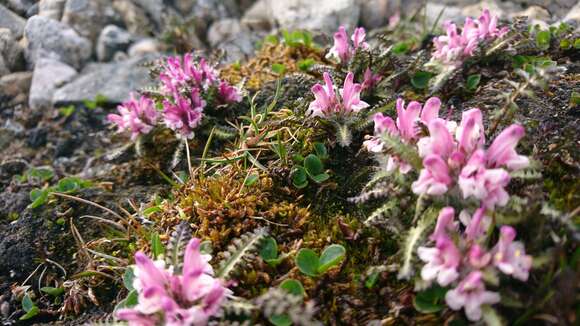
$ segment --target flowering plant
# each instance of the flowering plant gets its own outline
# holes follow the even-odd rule
[[[438,61],[446,65],[455,66],[459,66],[467,58],[473,55],[475,50],[481,41],[493,39],[504,36],[508,31],[507,27],[499,29],[497,25],[498,20],[497,16],[492,16],[487,8],[478,19],[466,18],[461,34],[458,32],[456,24],[449,22],[444,22],[444,27],[446,31],[446,35],[436,37],[433,41],[434,47],[433,58]]]
[[[325,85],[318,84],[314,85],[311,89],[316,99],[310,103],[307,113],[312,116],[325,117],[339,116],[343,117],[358,113],[361,110],[369,107],[369,104],[360,99],[361,85],[354,82],[354,75],[349,72],[345,78],[343,88],[339,89],[337,93],[329,74],[326,71],[323,75]]]
[[[108,115],[108,121],[117,125],[119,132],[131,131],[131,139],[135,140],[138,136],[148,134],[160,121],[168,128],[173,129],[179,138],[190,138],[194,136],[193,130],[199,126],[204,115],[204,109],[208,103],[219,105],[241,102],[241,95],[239,90],[220,79],[215,69],[208,64],[206,60],[202,58],[196,63],[192,54],[188,53],[181,58],[177,56],[167,58],[162,65],[162,70],[159,76],[162,99],[157,103],[151,98],[145,95],[136,100],[133,95],[131,99],[118,107],[119,114],[112,114]],[[159,112],[156,107],[163,108]]]
[[[365,42],[366,32],[363,27],[355,28],[355,29],[349,41],[349,39],[344,26],[340,26],[338,30],[334,35],[334,43],[333,47],[329,51],[328,56],[332,58],[336,58],[343,64],[347,63],[354,55],[359,48],[364,49],[368,49],[369,45]]]
[[[201,240],[195,238],[190,241],[186,247],[181,275],[175,274],[173,268],[165,268],[163,261],[153,261],[142,252],[137,252],[135,256],[136,265],[133,286],[138,294],[138,303],[135,307],[119,309],[116,313],[117,319],[129,321],[129,325],[140,326],[171,325],[175,326],[198,325],[205,325],[210,317],[216,315],[229,292],[222,281],[213,277],[213,269],[208,262],[212,256],[201,254],[200,249]]]
[[[516,234],[515,228],[508,226],[501,226],[498,243],[490,250],[486,250],[484,246],[488,243],[489,227],[492,221],[485,213],[485,208],[478,208],[472,216],[465,210],[460,213],[461,224],[454,221],[455,210],[451,207],[445,207],[440,212],[435,229],[430,238],[435,243],[434,247],[419,247],[417,251],[420,259],[426,263],[421,270],[421,279],[429,284],[435,282],[445,287],[455,283],[461,279],[454,289],[448,291],[445,297],[446,302],[453,310],[458,310],[464,307],[467,317],[474,322],[482,317],[481,306],[494,304],[499,302],[501,296],[495,292],[487,291],[483,279],[483,275],[495,275],[499,271],[522,281],[527,281],[532,263],[532,257],[525,254],[524,245],[520,242],[514,241]]]

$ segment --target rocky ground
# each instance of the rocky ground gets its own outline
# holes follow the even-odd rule
[[[21,311],[13,291],[16,285],[27,283],[29,276],[36,280],[41,272],[50,275],[47,284],[59,277],[61,264],[68,273],[77,273],[83,259],[76,256],[78,243],[99,237],[100,224],[89,218],[72,221],[70,211],[74,210],[74,216],[97,215],[98,209],[77,203],[59,203],[48,209],[31,209],[29,193],[33,189],[68,176],[74,176],[93,181],[94,187],[81,190],[78,196],[112,207],[122,206],[128,209],[170,192],[170,187],[158,171],[166,169],[168,161],[158,165],[132,159],[125,154],[112,160],[106,157],[119,143],[104,120],[116,105],[129,98],[129,93],[153,86],[148,74],[151,63],[167,55],[195,50],[208,54],[222,53],[221,61],[224,65],[250,61],[264,37],[281,30],[307,29],[313,31],[316,40],[327,45],[339,25],[366,27],[369,35],[379,33],[397,14],[408,15],[424,8],[427,24],[445,20],[462,22],[466,16],[476,16],[486,7],[506,21],[523,15],[543,26],[562,21],[580,27],[580,4],[573,0],[453,1],[427,1],[425,8],[420,1],[367,0],[314,1],[242,0],[0,0],[0,319],[7,325],[14,324]],[[541,103],[521,104],[532,112],[527,118],[536,122],[542,133],[532,134],[529,147],[536,143],[538,156],[559,168],[553,171],[553,180],[560,179],[573,186],[560,192],[574,195],[562,207],[576,207],[578,203],[576,178],[578,170],[578,142],[569,142],[570,137],[577,140],[578,112],[565,109],[571,92],[580,90],[578,75],[580,70],[577,62],[566,62],[569,78],[551,86],[551,96]],[[102,293],[80,296],[66,306],[67,312],[77,312],[76,323],[109,313],[118,297],[109,290],[115,286],[112,281],[103,281],[98,287]],[[55,322],[61,315],[48,305],[35,322]],[[27,175],[27,171],[49,166],[55,175],[46,178]],[[360,302],[345,300],[335,304],[349,307],[342,310],[347,319]],[[75,281],[71,286],[90,290],[96,286]],[[355,195],[357,190],[337,195],[345,198]],[[493,91],[491,87],[482,91],[482,97]],[[70,232],[72,224],[78,233]],[[338,171],[347,167],[333,166]]]

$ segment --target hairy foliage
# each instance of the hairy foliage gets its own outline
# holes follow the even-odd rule
[[[221,253],[220,256],[224,258],[219,262],[219,268],[216,274],[217,277],[228,279],[242,268],[243,268],[244,264],[255,258],[255,253],[258,248],[258,246],[261,242],[268,234],[266,228],[259,228],[252,232],[246,233],[239,238],[234,240],[232,244],[228,247],[226,251]]]

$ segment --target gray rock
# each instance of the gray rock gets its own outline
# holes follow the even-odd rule
[[[75,76],[77,75],[77,70],[66,64],[53,59],[42,58],[37,63],[34,70],[32,78],[32,83],[30,89],[29,102],[29,106],[33,109],[49,108],[51,106],[54,93],[56,89],[68,82]]]
[[[16,97],[26,98],[26,94],[28,93],[31,83],[32,76],[32,72],[16,72],[4,76],[0,78],[0,93],[11,98],[18,98]]]
[[[38,10],[38,15],[60,21],[61,17],[62,17],[66,0],[40,0]]]
[[[23,34],[23,32],[26,22],[24,19],[8,9],[4,6],[0,4],[0,28],[6,28],[10,29],[13,34],[15,38],[20,39]]]
[[[192,12],[193,17],[196,19],[196,30],[200,36],[205,34],[213,22],[223,19],[233,17],[238,17],[240,12],[238,5],[235,0],[196,0]]]
[[[154,59],[152,56],[137,58],[132,58],[126,61],[110,63],[97,63],[89,65],[75,80],[56,91],[53,98],[53,106],[57,106],[82,103],[84,100],[93,99],[99,94],[104,96],[109,103],[120,103],[128,99],[131,92],[153,84],[148,77],[148,69],[143,64]]]
[[[360,17],[361,25],[369,29],[373,29],[381,27],[387,24],[390,17],[396,13],[395,5],[393,0],[369,0],[361,2],[361,12]]]
[[[462,13],[462,9],[459,7],[448,5],[441,4],[437,2],[428,2],[426,5],[426,16],[427,24],[429,28],[436,23],[440,26],[446,21],[451,21],[462,25],[466,17]],[[441,16],[437,22],[437,19],[441,13]]]
[[[74,28],[80,35],[89,39],[93,42],[96,42],[100,32],[108,23],[107,10],[112,11],[112,4],[111,0],[68,0],[65,5],[62,20],[62,22]]]
[[[33,17],[31,16],[38,15],[39,13],[39,3],[36,3],[28,9],[25,14],[25,17],[28,18]]]
[[[161,52],[161,47],[158,40],[151,38],[146,38],[136,42],[129,47],[128,54],[131,57],[142,56],[148,54],[153,54]]]
[[[580,2],[574,6],[564,18],[563,21],[575,21],[578,23],[580,23]]]
[[[166,7],[163,2],[163,0],[140,0],[136,2],[147,14],[153,21],[156,25],[158,29],[163,25],[163,18],[165,11]]]
[[[307,0],[288,0],[284,1],[274,0],[268,0],[274,22],[278,24],[282,29],[292,30],[301,28],[302,29],[319,30],[328,33],[335,32],[339,25],[343,25],[348,29],[352,29],[356,26],[359,19],[360,10],[357,0],[321,0],[317,1]]]
[[[245,12],[240,22],[251,29],[263,30],[267,30],[271,29],[271,25],[269,8],[267,0],[258,0]]]
[[[18,42],[14,39],[12,32],[8,29],[4,28],[0,28],[0,55],[3,59],[4,64],[7,70],[12,71],[16,71],[20,70],[24,68],[24,62],[23,49]]]
[[[15,12],[22,16],[28,11],[30,7],[32,7],[35,3],[35,1],[31,0],[7,0],[7,6]]]
[[[120,16],[125,26],[130,33],[137,35],[149,35],[152,30],[152,24],[147,16],[146,12],[141,8],[129,0],[113,0],[113,7]]]
[[[0,57],[0,77],[6,75],[10,73],[10,71],[5,62],[4,58],[1,55]]]
[[[115,25],[108,25],[102,30],[98,39],[96,49],[97,57],[99,61],[109,61],[113,58],[114,54],[118,51],[125,51],[133,41],[132,35],[125,30]]]
[[[70,65],[78,69],[91,57],[92,49],[92,45],[89,40],[77,34],[73,29],[62,23],[42,16],[33,16],[28,20],[25,30],[25,34],[28,41],[27,58],[33,65],[40,57],[56,57],[60,61]]]
[[[231,18],[227,18],[218,21],[212,24],[208,31],[207,36],[208,43],[213,47],[214,47],[223,42],[228,41],[236,37],[243,32],[248,32],[247,29],[242,30],[242,26],[239,20]]]

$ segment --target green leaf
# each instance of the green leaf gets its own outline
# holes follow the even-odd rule
[[[304,160],[304,169],[305,167],[307,173],[311,176],[315,176],[323,173],[324,171],[324,167],[321,161],[316,155],[312,154],[309,154]]]
[[[162,211],[161,207],[157,206],[151,206],[153,207],[149,207],[143,210],[143,215],[144,215],[148,217],[153,214],[157,212],[158,212]]]
[[[34,178],[38,179],[43,182],[45,182],[49,180],[54,176],[54,172],[50,169],[46,168],[32,168],[27,172],[28,176]]]
[[[380,274],[379,272],[372,272],[367,278],[365,282],[365,287],[369,288],[367,289],[372,289],[376,283]]]
[[[60,114],[65,117],[68,117],[72,115],[75,111],[75,106],[73,105],[68,105],[70,106],[63,107],[59,109]]]
[[[576,49],[580,49],[580,38],[576,38],[578,39],[575,39],[574,44],[574,48]]]
[[[133,267],[127,267],[125,272],[123,276],[123,283],[126,289],[130,291],[133,291],[134,289],[133,283],[135,278],[134,269]]]
[[[306,171],[303,167],[297,166],[299,167],[295,167],[291,174],[292,176],[292,182],[295,187],[299,189],[306,187],[308,184],[308,176]]]
[[[324,144],[319,142],[315,142],[314,145],[314,149],[316,153],[317,156],[322,160],[327,159],[328,157],[328,153],[326,148]]]
[[[312,180],[316,182],[317,183],[321,183],[329,179],[330,177],[327,173],[323,173],[315,176],[310,176]]]
[[[570,103],[572,107],[579,106],[580,104],[580,92],[573,91],[571,94]]]
[[[135,290],[131,290],[128,294],[126,298],[122,300],[116,305],[114,310],[116,311],[123,308],[128,308],[136,306],[138,303],[138,292]]]
[[[292,325],[292,321],[288,315],[284,314],[282,315],[274,315],[268,318],[270,319],[268,319],[273,325],[278,326],[288,326]]]
[[[22,309],[26,312],[27,312],[31,311],[34,306],[35,306],[33,302],[28,293],[26,293],[22,300],[21,305],[22,303]]]
[[[38,314],[40,310],[39,309],[37,306],[33,306],[27,313],[19,318],[19,320],[27,320],[31,318],[32,318]]]
[[[276,240],[272,237],[267,237],[263,242],[262,247],[260,251],[260,257],[265,261],[275,259],[278,257],[278,250]]]
[[[78,178],[70,177],[60,179],[57,185],[56,189],[58,192],[67,193],[73,192],[81,188]]]
[[[211,241],[207,240],[205,241],[203,241],[200,245],[200,252],[203,254],[212,254],[213,250]]]
[[[259,175],[257,174],[250,174],[246,179],[244,183],[245,186],[250,186],[256,183],[259,179]]]
[[[301,283],[297,280],[291,279],[287,279],[281,283],[279,287],[289,293],[303,298],[305,293],[305,291]]]
[[[270,43],[275,45],[279,43],[279,40],[277,36],[272,34],[273,35],[267,35],[264,39],[264,43]]]
[[[543,50],[546,50],[550,48],[551,35],[550,31],[541,31],[536,34],[536,43],[537,47]]]
[[[319,265],[319,259],[316,253],[312,249],[302,248],[298,253],[295,259],[296,266],[298,267],[301,272],[307,275],[315,277],[319,275],[318,273]]]
[[[408,44],[405,42],[399,42],[395,44],[394,43],[392,50],[392,52],[396,55],[401,55],[406,54],[409,50],[410,49]]]
[[[272,63],[272,71],[279,75],[283,75],[285,73],[286,69],[285,65],[283,64],[278,63],[274,63],[273,65]]]
[[[41,291],[55,297],[62,295],[64,292],[64,288],[60,287],[57,288],[53,287],[43,287],[39,289]]]
[[[324,273],[330,268],[340,263],[345,257],[346,249],[341,245],[336,244],[332,244],[324,249],[321,255],[319,260],[318,273]]]
[[[425,71],[417,71],[411,79],[411,83],[415,88],[419,89],[423,89],[427,88],[429,84],[429,80],[432,78],[433,74]]]
[[[159,234],[156,232],[151,235],[151,248],[153,256],[154,259],[158,259],[160,255],[164,254],[165,250],[164,246],[161,241],[160,238]]]
[[[46,203],[48,196],[49,193],[47,189],[42,189],[36,188],[31,191],[29,195],[31,202],[30,207],[34,209],[35,208],[39,207]]]
[[[480,74],[476,74],[468,76],[466,83],[466,88],[470,91],[475,91],[480,82],[481,76]]]
[[[308,58],[306,59],[298,60],[297,65],[300,70],[305,72],[309,70],[315,63],[314,59],[310,58]]]
[[[428,314],[437,312],[445,308],[444,300],[447,289],[438,286],[434,286],[424,291],[418,292],[413,301],[413,304],[416,310],[422,313]]]

